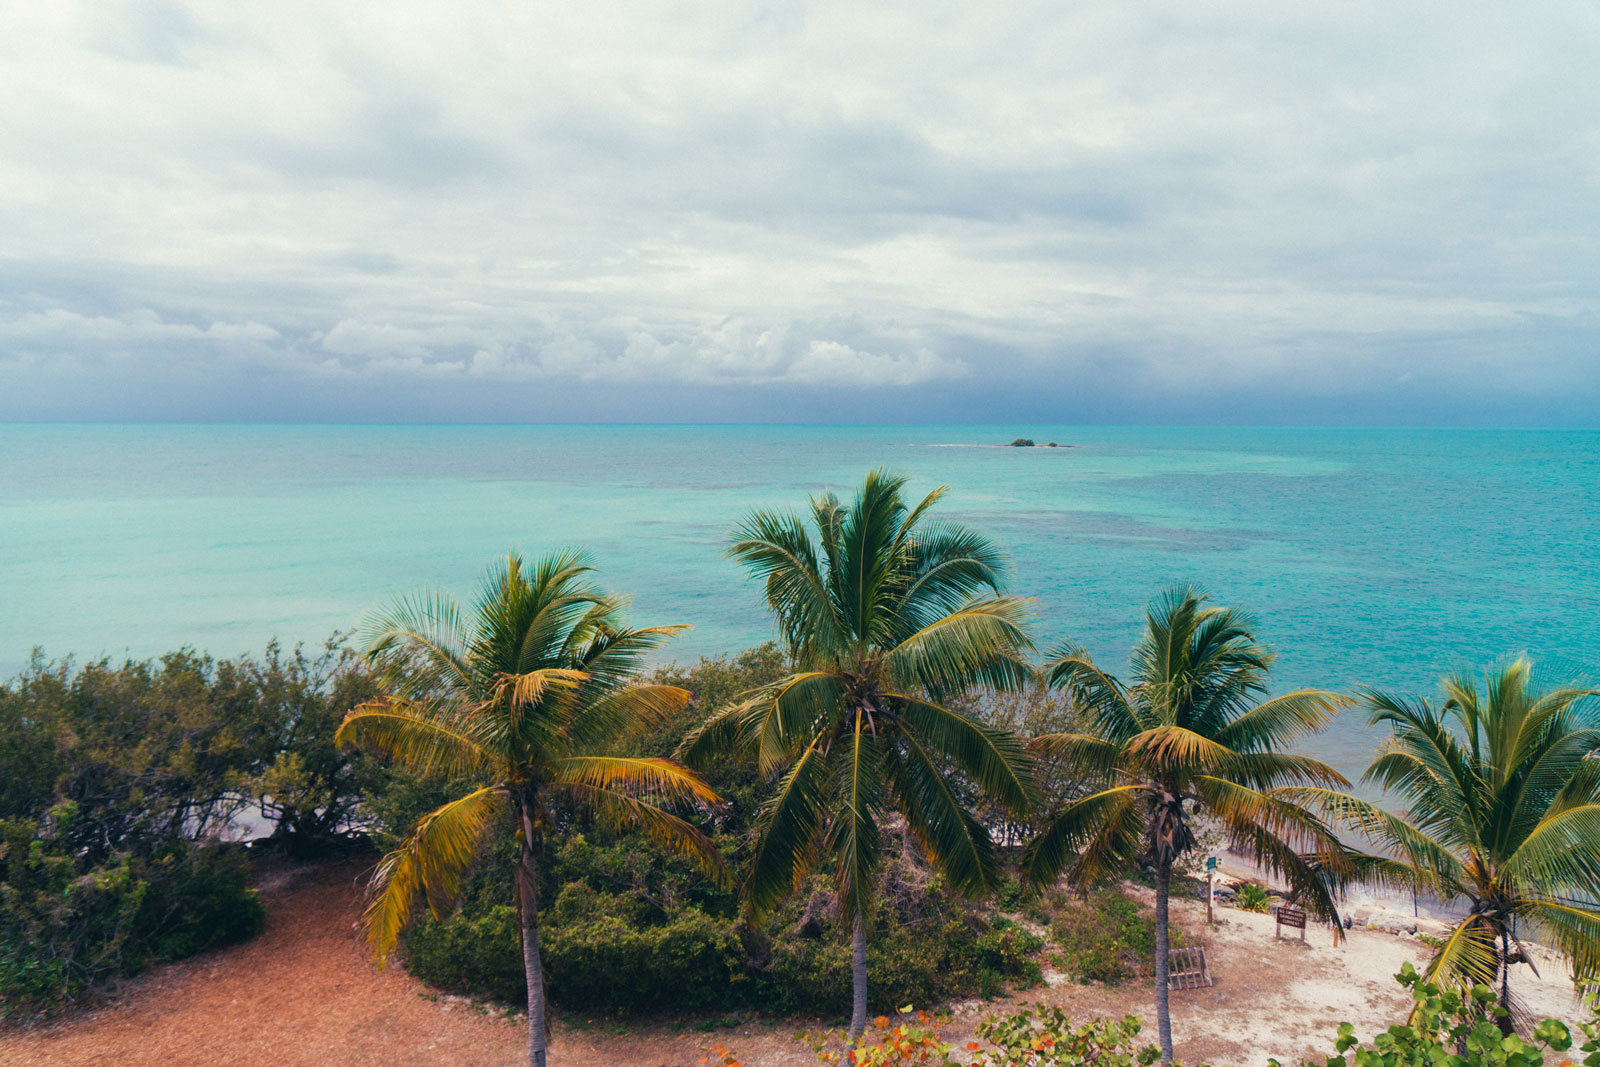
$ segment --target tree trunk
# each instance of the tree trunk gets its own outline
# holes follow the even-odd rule
[[[1514,1021],[1510,1015],[1509,977],[1510,959],[1508,932],[1502,927],[1499,935],[1500,957],[1500,982],[1499,1005],[1508,1013],[1496,1018],[1496,1023],[1503,1035],[1509,1036],[1515,1032]]]
[[[853,1006],[849,1034],[852,1043],[863,1034],[866,1027],[867,1008],[866,934],[863,917],[857,913],[853,921],[852,940],[852,960]]]
[[[1155,888],[1156,892],[1155,921],[1155,981],[1156,1011],[1162,1064],[1171,1064],[1174,1057],[1169,1005],[1170,947],[1169,909],[1171,860],[1163,858],[1157,864]]]
[[[524,816],[524,834],[517,874],[517,880],[528,1009],[528,1054],[530,1067],[546,1067],[546,1043],[545,994],[539,940],[538,907],[535,856],[529,840],[530,823]]]

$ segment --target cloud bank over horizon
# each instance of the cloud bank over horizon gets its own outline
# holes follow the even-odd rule
[[[1084,4],[617,2],[597,6],[104,2],[11,6],[0,21],[0,419],[867,421],[964,420],[1600,424],[1600,8],[1573,0],[1513,8],[1487,4]]]

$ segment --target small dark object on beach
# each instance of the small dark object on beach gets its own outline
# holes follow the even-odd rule
[[[1047,447],[1052,448],[1060,447],[1056,442],[1050,441],[1052,442],[1048,442]]]
[[[1011,442],[1011,447],[1034,447],[1035,443],[1032,439],[1024,438],[1020,437]]]

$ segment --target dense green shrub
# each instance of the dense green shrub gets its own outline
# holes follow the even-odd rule
[[[266,914],[248,883],[248,868],[241,850],[176,841],[143,855],[116,854],[95,863],[66,849],[76,812],[70,802],[53,809],[43,821],[18,817],[0,821],[0,1018],[48,1012],[73,1001],[95,981],[134,974],[151,963],[181,958],[251,936],[261,928]]]
[[[562,847],[544,867],[561,875],[588,872],[545,894],[540,940],[553,1002],[568,1008],[614,1012],[651,1012],[755,1007],[781,1014],[832,1015],[848,1010],[851,992],[850,950],[846,931],[832,918],[830,901],[816,882],[756,930],[744,926],[733,908],[678,899],[664,907],[659,881],[644,870],[635,886],[615,867],[622,845],[579,838]],[[996,993],[1007,981],[1030,985],[1041,980],[1035,957],[1044,940],[1003,919],[994,922],[929,886],[920,895],[896,894],[900,905],[880,910],[868,952],[869,985],[875,1011],[911,1001],[929,1003],[952,997]],[[509,879],[497,871],[510,866],[493,861],[472,878],[457,910],[443,918],[424,917],[407,936],[404,953],[408,969],[437,987],[519,1003],[525,998],[518,928]]]
[[[384,782],[381,770],[332,744],[334,730],[348,709],[377,691],[353,655],[334,639],[315,655],[270,645],[262,657],[220,661],[185,650],[147,661],[73,663],[35,655],[21,675],[0,687],[0,1015],[31,1014],[71,1002],[91,983],[252,935],[264,921],[262,908],[248,888],[248,861],[241,849],[205,843],[253,806],[274,830],[273,842],[301,854],[318,851],[354,829],[356,806],[372,784]]]
[[[1055,912],[1051,925],[1051,938],[1060,950],[1060,967],[1079,981],[1098,981],[1112,984],[1150,974],[1155,943],[1153,911],[1126,894],[1120,887],[1098,889],[1081,899],[1062,894],[1051,901]],[[1181,941],[1180,932],[1173,928],[1173,942],[1176,947]]]

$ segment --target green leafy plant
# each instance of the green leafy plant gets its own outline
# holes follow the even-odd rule
[[[1270,910],[1271,900],[1269,892],[1260,882],[1249,881],[1239,885],[1232,902],[1234,907],[1248,912],[1265,913]]]
[[[1059,900],[1050,927],[1052,940],[1060,951],[1058,966],[1080,982],[1094,981],[1115,984],[1150,974],[1155,940],[1153,912],[1117,887],[1095,889],[1082,899],[1063,895]],[[1181,943],[1181,931],[1174,929],[1168,933],[1173,943]]]
[[[986,1050],[977,1041],[967,1044],[971,1067],[1145,1067],[1160,1059],[1160,1048],[1138,1042],[1143,1022],[1133,1014],[1117,1020],[1097,1019],[1076,1027],[1060,1006],[1042,1006],[1036,1011],[1028,1009],[1000,1016],[989,1015],[976,1027],[976,1036],[989,1044]]]
[[[908,1065],[935,1065],[939,1067],[951,1067],[952,1046],[942,1038],[939,1028],[949,1018],[936,1018],[907,1004],[897,1009],[896,1018],[878,1016],[859,1034],[850,1035],[842,1052],[837,1047],[837,1035],[830,1033],[816,1035],[801,1033],[795,1038],[817,1052],[819,1061],[828,1064],[846,1064],[852,1067],[904,1067]]]

